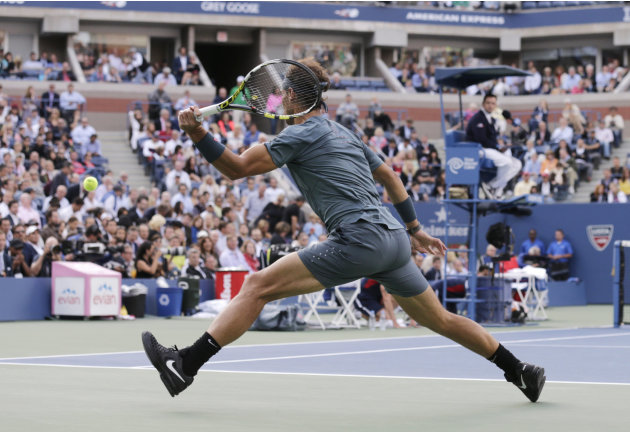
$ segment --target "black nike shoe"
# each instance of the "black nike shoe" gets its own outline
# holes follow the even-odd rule
[[[533,365],[528,363],[520,362],[514,375],[510,376],[506,373],[505,376],[506,380],[512,383],[522,391],[531,402],[536,402],[538,399],[545,383],[546,379],[544,372],[544,368]]]
[[[176,396],[188,387],[192,383],[194,378],[185,374],[182,367],[183,359],[176,347],[172,348],[167,348],[158,343],[155,337],[150,332],[146,331],[142,333],[142,340],[145,351],[150,361],[160,374],[160,377],[165,386],[172,397]]]

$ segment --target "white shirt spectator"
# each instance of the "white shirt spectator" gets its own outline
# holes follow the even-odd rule
[[[185,96],[178,99],[174,107],[176,111],[179,111],[187,108],[193,106],[197,105],[196,101],[192,98],[188,96]]]
[[[595,138],[601,143],[612,143],[614,140],[614,136],[611,129],[606,127],[602,128],[601,129],[598,125],[595,129]]]
[[[614,124],[614,128],[618,130],[623,130],[624,128],[624,121],[622,116],[618,114],[615,115],[607,114],[604,119],[606,128],[611,128],[611,124]]]
[[[551,137],[551,141],[555,143],[559,142],[560,140],[564,140],[568,143],[572,143],[573,134],[573,130],[568,126],[564,127],[557,127],[554,131]]]
[[[599,91],[600,91],[608,85],[611,78],[612,78],[612,74],[610,72],[609,73],[607,68],[604,69],[596,74],[596,86]]]
[[[170,73],[166,74],[161,72],[162,73],[157,74],[154,80],[154,83],[157,87],[161,82],[165,82],[168,84],[166,85],[171,85],[176,86],[177,84],[175,77],[171,74]]]
[[[177,202],[181,201],[183,205],[183,208],[184,212],[188,213],[192,213],[193,211],[193,207],[194,207],[190,197],[188,195],[184,195],[179,192],[177,192],[171,199],[170,203],[173,208]]]
[[[268,186],[266,190],[265,191],[265,197],[269,203],[270,202],[274,203],[276,202],[279,195],[286,195],[284,190],[278,187],[273,188],[275,187]]]
[[[84,220],[85,214],[83,210],[84,209],[79,210],[78,212],[74,212],[72,207],[73,206],[69,205],[68,206],[60,208],[58,211],[59,218],[65,222],[67,223],[69,219],[73,216],[75,216],[78,220],[82,222]]]
[[[170,190],[177,186],[175,186],[175,177],[178,176],[180,177],[180,183],[185,183],[189,191],[191,188],[191,183],[189,175],[184,171],[178,171],[174,169],[167,174],[165,181],[168,190]]]
[[[219,260],[221,267],[237,267],[247,269],[249,268],[245,259],[241,251],[237,249],[231,250],[227,247],[220,255]]]
[[[581,80],[581,77],[576,73],[572,75],[568,74],[564,75],[564,79],[562,83],[562,87],[565,91],[570,92],[573,88],[578,86]]]
[[[90,138],[93,134],[96,134],[96,130],[92,126],[88,124],[79,124],[71,131],[71,136],[74,142],[78,143],[82,146],[84,146],[89,142]]]
[[[175,140],[171,138],[171,139],[167,141],[164,145],[165,149],[164,154],[166,157],[170,157],[174,153],[175,149],[178,145],[183,147],[183,143],[182,143],[181,139],[179,139]]]
[[[51,200],[55,197],[51,195],[45,199],[43,204],[42,211],[44,213],[48,210]],[[67,198],[63,197],[59,202],[60,206],[60,209],[67,208],[65,207],[70,207],[70,204]]]
[[[78,107],[86,102],[86,99],[79,93],[75,91],[71,93],[64,91],[60,96],[60,106],[62,110],[74,110],[78,109]]]
[[[115,216],[118,214],[118,210],[124,207],[128,208],[132,206],[129,205],[129,200],[124,196],[119,196],[114,193],[107,197],[103,203],[103,207],[111,214]]]
[[[540,88],[542,82],[542,78],[539,72],[537,70],[533,75],[527,76],[525,79],[524,86],[524,90],[527,92],[532,93],[536,91]]]

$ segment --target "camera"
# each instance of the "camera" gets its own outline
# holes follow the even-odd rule
[[[52,254],[56,255],[61,253],[62,251],[62,247],[59,245],[55,245],[54,247],[53,245],[52,251],[51,249]]]
[[[170,248],[162,248],[161,250],[162,254],[167,255],[175,256],[178,255],[185,255],[186,253],[186,248],[182,246],[178,247]]]

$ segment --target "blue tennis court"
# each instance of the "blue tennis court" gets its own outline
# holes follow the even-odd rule
[[[450,379],[503,380],[495,366],[478,358],[475,354],[440,336],[419,336],[299,343],[228,346],[203,367],[203,371],[320,375],[329,375],[426,379]],[[531,359],[544,366],[549,382],[624,384],[630,385],[630,368],[626,367],[630,351],[630,329],[583,328],[581,329],[534,330],[497,333],[497,338],[523,360]],[[143,351],[129,352],[28,357],[0,359],[0,364],[48,366],[108,368],[152,368]]]
[[[119,430],[150,431],[170,429],[240,431],[401,431],[422,429],[441,430],[492,431],[499,429],[553,431],[570,427],[572,431],[623,430],[626,424],[626,401],[630,399],[630,368],[626,367],[630,351],[630,329],[592,326],[583,328],[549,328],[548,324],[518,329],[496,329],[491,332],[520,358],[546,367],[547,383],[538,403],[532,405],[515,386],[504,381],[501,371],[489,362],[426,329],[315,331],[284,333],[248,332],[238,344],[226,347],[203,368],[191,387],[174,399],[169,396],[141,348],[140,332],[149,327],[166,344],[192,339],[206,323],[195,320],[153,320],[129,322],[41,322],[5,324],[0,335],[0,381],[6,390],[0,393],[0,421],[3,430],[43,431],[50,432],[74,430],[104,431]]]

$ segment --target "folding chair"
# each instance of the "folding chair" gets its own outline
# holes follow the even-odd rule
[[[321,320],[320,312],[337,312],[339,308],[335,301],[333,304],[325,299],[326,292],[335,292],[330,288],[307,294],[301,294],[298,298],[298,304],[307,308],[308,309],[304,316],[304,320],[307,324],[311,321],[311,317],[315,317],[316,323],[322,330],[326,330],[326,325],[322,319]]]
[[[360,321],[354,316],[354,303],[356,299],[361,291],[361,280],[359,279],[348,285],[338,286],[334,287],[334,293],[340,304],[340,307],[332,321],[332,325],[339,327],[351,327],[360,328],[361,326]]]

